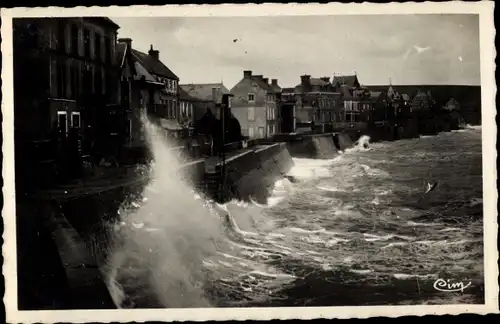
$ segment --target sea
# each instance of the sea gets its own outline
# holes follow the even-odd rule
[[[149,136],[155,161],[151,169],[153,179],[140,196],[130,197],[119,210],[120,220],[109,225],[114,234],[105,268],[107,285],[118,308],[256,307],[387,305],[422,305],[484,303],[483,224],[481,130],[480,126],[431,136],[390,142],[370,143],[366,135],[358,145],[329,160],[296,159],[288,178],[277,181],[272,194],[265,205],[251,201],[234,201],[221,205],[207,199],[182,182],[172,167],[179,163],[157,136]],[[464,283],[464,290],[448,291],[437,283]],[[427,184],[436,182],[438,186],[426,194]],[[152,126],[148,126],[149,133],[153,134]]]

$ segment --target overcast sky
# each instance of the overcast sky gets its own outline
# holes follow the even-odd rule
[[[243,70],[251,70],[256,74],[278,79],[281,86],[286,87],[294,86],[300,82],[300,75],[309,74],[314,77],[331,76],[335,73],[350,74],[356,71],[361,83],[367,85],[388,84],[391,77],[393,84],[455,84],[480,85],[479,38],[479,15],[374,15],[354,16],[340,15],[336,16],[243,17],[133,18],[111,18],[120,25],[119,36],[132,38],[134,48],[144,52],[148,51],[151,43],[160,51],[160,58],[180,79],[182,83],[207,83],[223,81],[229,89],[242,78]]]

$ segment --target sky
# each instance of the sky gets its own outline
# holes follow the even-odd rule
[[[336,74],[357,74],[361,84],[370,85],[392,84],[397,85],[437,84],[480,85],[479,15],[422,14],[418,15],[368,15],[248,17],[184,17],[110,18],[120,26],[118,37],[132,38],[132,47],[147,53],[151,44],[160,51],[160,60],[180,78],[180,83],[213,83],[222,81],[229,89],[242,79],[244,70],[252,70],[254,74],[261,74],[270,79],[276,78],[281,87],[292,87],[300,83],[300,76],[306,74],[316,77],[332,76]]]

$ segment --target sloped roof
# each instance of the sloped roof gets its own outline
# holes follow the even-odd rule
[[[171,79],[179,81],[179,79],[172,71],[159,60],[157,60],[152,56],[139,51],[132,48],[132,53],[149,72]]]
[[[180,100],[191,101],[192,101],[197,99],[193,97],[186,91],[181,87],[180,86],[178,90],[179,98]]]
[[[341,93],[344,99],[350,99],[354,97],[350,91],[349,92],[350,86],[346,85],[342,85],[340,88]]]
[[[320,78],[310,78],[310,82],[311,86],[326,86],[330,84],[330,82],[328,81],[323,80]],[[302,84],[300,83],[295,86],[295,88],[299,88],[302,89]]]
[[[442,104],[446,103],[452,97],[456,99],[459,103],[468,102],[480,102],[481,98],[481,86],[455,85],[391,85],[395,90],[401,93],[406,93],[412,98],[416,95],[419,90],[425,92],[430,91],[437,103]],[[372,91],[386,91],[390,87],[387,85],[372,85],[367,87]]]
[[[134,66],[136,73],[136,79],[142,79],[149,82],[155,83],[159,83],[146,69],[140,62],[136,61],[134,61]]]
[[[310,82],[313,86],[315,85],[324,86],[329,84],[330,83],[328,80],[328,82],[319,78],[310,78]]]
[[[117,61],[118,62],[120,63],[120,66],[124,66],[123,65],[125,57],[126,47],[127,45],[124,43],[117,43],[115,47],[115,53]]]
[[[354,87],[356,80],[359,84],[359,82],[357,78],[357,75],[338,75],[333,77],[332,83],[334,86],[338,84],[341,85],[346,85],[352,87]]]
[[[212,88],[220,88],[220,94],[229,94],[229,90],[221,83],[209,83],[205,84],[186,84],[180,85],[180,88],[191,97],[197,100],[202,101],[212,101]]]
[[[104,21],[111,25],[117,29],[118,29],[121,27],[111,19],[107,17],[99,17]]]
[[[282,88],[278,85],[272,85],[271,83],[271,88],[272,88],[274,92],[279,93],[283,92],[282,91]]]
[[[252,75],[252,80],[256,82],[258,86],[265,90],[269,92],[275,92],[273,88],[266,82],[263,80],[263,76],[258,75],[254,75],[253,77]]]

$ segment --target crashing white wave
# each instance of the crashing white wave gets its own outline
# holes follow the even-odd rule
[[[346,149],[344,153],[358,152],[363,151],[369,151],[371,150],[370,143],[370,137],[366,135],[363,135],[355,142],[353,147]]]
[[[480,130],[482,129],[482,125],[474,125],[466,124],[465,128],[467,129],[474,130]]]

